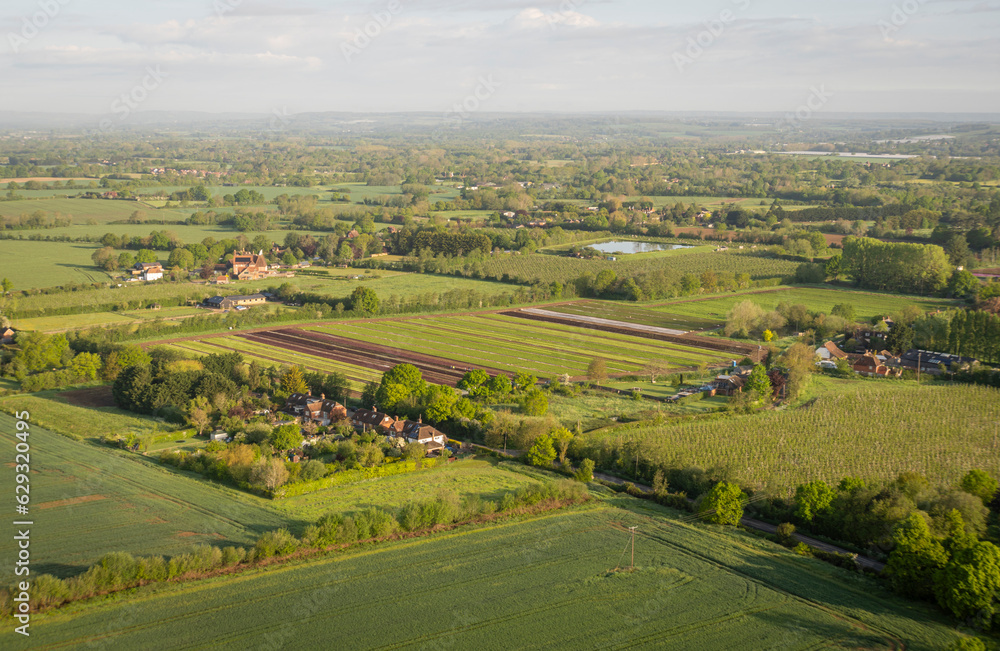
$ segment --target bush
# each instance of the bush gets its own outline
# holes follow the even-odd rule
[[[587,458],[582,461],[580,467],[573,476],[579,482],[587,483],[593,481],[594,477],[593,474],[595,463],[592,459]]]
[[[357,536],[358,540],[363,540],[386,537],[396,532],[399,527],[397,520],[389,513],[376,507],[373,507],[356,515],[354,519],[357,529]]]
[[[253,556],[254,560],[260,560],[276,556],[285,556],[295,551],[299,545],[299,541],[285,529],[279,529],[262,534],[255,545],[253,551]]]
[[[779,543],[785,546],[792,546],[795,541],[793,537],[795,530],[794,524],[785,522],[777,526],[776,535]]]

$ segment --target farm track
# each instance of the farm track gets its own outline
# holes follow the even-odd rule
[[[747,357],[759,362],[763,355],[761,348],[730,341],[722,342],[717,339],[690,334],[678,335],[672,335],[637,329],[628,324],[623,324],[619,326],[612,326],[576,320],[570,314],[563,317],[546,315],[518,310],[501,313],[506,316],[565,325],[669,342]]]
[[[276,331],[241,334],[236,336],[258,343],[274,346],[292,351],[333,360],[382,372],[386,371],[399,363],[410,363],[420,369],[424,379],[431,383],[455,386],[465,373],[465,368],[458,368],[449,360],[327,334],[295,329],[285,329]],[[497,369],[483,369],[492,374],[502,374]]]

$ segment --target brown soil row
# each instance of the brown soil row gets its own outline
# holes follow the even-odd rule
[[[327,334],[295,329],[283,329],[278,331],[246,333],[238,335],[248,340],[300,353],[384,372],[398,364],[409,363],[419,368],[425,380],[432,383],[455,386],[469,368],[457,365],[451,360]],[[495,375],[502,372],[494,369],[483,369]]]
[[[748,356],[756,361],[761,361],[764,351],[758,347],[691,334],[679,335],[672,335],[655,333],[623,327],[618,327],[577,321],[569,318],[565,319],[516,311],[503,312],[504,315],[530,320],[553,323],[570,326],[676,343],[688,346],[733,354],[740,357]]]

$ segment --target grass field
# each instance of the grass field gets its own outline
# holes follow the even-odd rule
[[[443,357],[471,367],[480,366],[509,371],[524,370],[546,378],[556,375],[584,376],[591,361],[596,357],[605,358],[609,373],[632,373],[640,370],[651,360],[659,360],[673,367],[690,366],[723,358],[724,354],[671,343],[574,327],[526,320],[495,314],[470,316],[427,317],[395,321],[347,322],[312,328],[318,331],[409,351]]]
[[[40,210],[53,216],[58,212],[64,217],[72,215],[74,224],[87,224],[92,221],[101,224],[128,219],[131,214],[137,210],[144,210],[149,217],[174,221],[186,219],[191,211],[155,210],[141,202],[97,199],[43,198],[19,201],[0,202],[0,217],[18,217],[22,214],[30,214]],[[68,193],[77,194],[81,190],[72,190]]]
[[[302,366],[307,369],[329,374],[335,372],[342,374],[348,381],[350,391],[361,392],[367,382],[380,380],[382,373],[377,371],[310,355],[290,351],[249,341],[239,337],[214,337],[199,341],[187,341],[165,344],[167,348],[179,351],[187,356],[200,356],[235,351],[241,353],[247,361],[258,361],[264,366]]]
[[[13,320],[13,327],[19,330],[33,330],[45,332],[53,332],[107,325],[120,325],[158,319],[174,319],[205,314],[206,310],[190,307],[180,306],[164,308],[156,311],[148,309],[134,310],[123,312],[103,312],[47,317],[42,317]]]
[[[262,531],[282,526],[291,520],[273,510],[266,500],[209,484],[186,474],[155,465],[133,454],[74,441],[41,427],[44,412],[36,402],[22,401],[18,407],[30,410],[31,479],[32,553],[32,574],[50,573],[63,576],[75,574],[109,551],[171,555],[188,551],[194,543],[250,544]],[[0,413],[0,439],[13,455],[14,418]],[[13,578],[14,548],[5,544],[0,579],[6,586]]]
[[[394,509],[408,502],[425,500],[444,491],[460,494],[475,494],[486,500],[498,501],[504,493],[539,480],[517,471],[525,467],[519,463],[471,459],[453,462],[444,467],[428,469],[393,477],[347,485],[284,499],[274,503],[275,509],[287,513],[290,517],[312,521],[329,512],[346,513],[377,506]]]
[[[979,468],[995,476],[1000,475],[1000,390],[973,386],[920,386],[915,383],[885,380],[859,381],[817,379],[817,397],[800,408],[699,422],[653,426],[626,426],[603,432],[597,446],[628,440],[640,440],[652,461],[682,468],[689,466],[728,468],[737,484],[786,496],[800,483],[821,479],[833,484],[850,475],[876,481],[890,480],[903,472],[918,472],[941,486],[953,486],[970,469]]]
[[[7,311],[15,318],[20,310],[49,310],[66,307],[88,307],[99,312],[100,306],[115,305],[127,312],[153,301],[159,301],[169,298],[199,301],[217,294],[251,294],[288,283],[302,291],[347,301],[353,290],[360,284],[373,289],[384,302],[396,300],[402,305],[421,305],[432,306],[440,304],[447,292],[475,292],[487,296],[511,294],[514,288],[507,284],[491,281],[413,273],[381,272],[374,274],[362,274],[362,280],[349,280],[347,275],[359,275],[359,270],[322,270],[317,274],[300,274],[293,278],[278,278],[255,281],[236,282],[223,286],[188,283],[129,283],[121,287],[109,287],[64,293],[42,294],[16,298],[12,309]],[[76,277],[49,278],[50,282],[22,285],[14,277],[21,274],[15,269],[11,277],[16,289],[65,283],[72,279],[76,282],[93,282],[80,274]],[[88,262],[82,269],[97,280],[108,281],[107,275],[93,267],[89,260],[92,247],[84,251]],[[9,241],[0,241],[0,256],[5,254]],[[38,245],[85,246],[57,243],[31,242]],[[46,273],[58,273],[51,267]],[[151,319],[162,313],[151,313]]]
[[[707,270],[722,272],[748,273],[753,280],[778,279],[792,277],[800,263],[769,257],[764,254],[734,251],[719,253],[705,252],[699,249],[624,256],[616,261],[601,259],[587,260],[564,256],[541,254],[491,256],[482,263],[482,273],[492,277],[505,274],[525,282],[534,282],[542,278],[546,283],[556,280],[564,283],[574,280],[585,273],[597,274],[604,269],[611,269],[619,277],[648,273],[659,269],[675,271],[679,274],[691,273],[697,275]]]
[[[111,278],[106,272],[94,266],[91,256],[101,246],[97,244],[68,242],[52,242],[20,240],[0,240],[0,259],[4,260],[2,276],[11,279],[16,290],[56,286],[72,283],[110,282]]]
[[[630,302],[586,300],[552,306],[547,306],[545,310],[564,314],[594,317],[630,323],[690,331],[704,330],[714,328],[724,323],[724,320],[671,314],[641,306]]]
[[[137,649],[212,647],[243,649],[263,644],[268,647],[376,649],[399,648],[644,648],[673,649],[874,648],[941,649],[958,636],[940,614],[927,605],[900,600],[867,579],[791,553],[748,534],[677,522],[667,510],[623,497],[608,497],[603,504],[352,551],[242,574],[139,590],[119,598],[97,600],[33,618],[30,643],[6,628],[0,641],[8,649],[45,649],[98,644]],[[622,559],[628,536],[623,527],[637,525],[634,572],[610,572]]]
[[[744,292],[699,299],[682,299],[643,305],[646,310],[711,320],[716,319],[724,320],[735,304],[749,299],[767,310],[775,309],[780,302],[791,304],[804,304],[812,311],[830,313],[835,305],[844,303],[854,305],[857,320],[866,321],[876,316],[886,316],[900,311],[910,305],[915,305],[925,311],[958,306],[958,301],[918,296],[904,296],[892,294],[860,291],[830,287],[786,287],[773,290]]]
[[[89,408],[80,407],[69,403],[60,395],[62,389],[43,391],[33,394],[23,394],[0,398],[0,409],[9,412],[15,410],[28,410],[32,415],[32,422],[72,438],[97,440],[103,435],[126,434],[132,432],[138,435],[157,434],[174,431],[178,429],[162,422],[113,407]]]

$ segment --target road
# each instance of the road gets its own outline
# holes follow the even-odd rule
[[[853,552],[815,539],[801,534],[796,533],[792,535],[796,541],[801,542],[822,551],[843,554],[853,554]],[[775,535],[777,526],[751,518],[745,517],[741,519],[741,524],[745,527]],[[885,564],[870,558],[858,554],[855,559],[859,566],[880,573],[885,569]],[[595,471],[594,478],[622,486],[626,481],[616,477]],[[633,483],[636,487],[646,493],[651,493],[653,488],[640,484]]]

